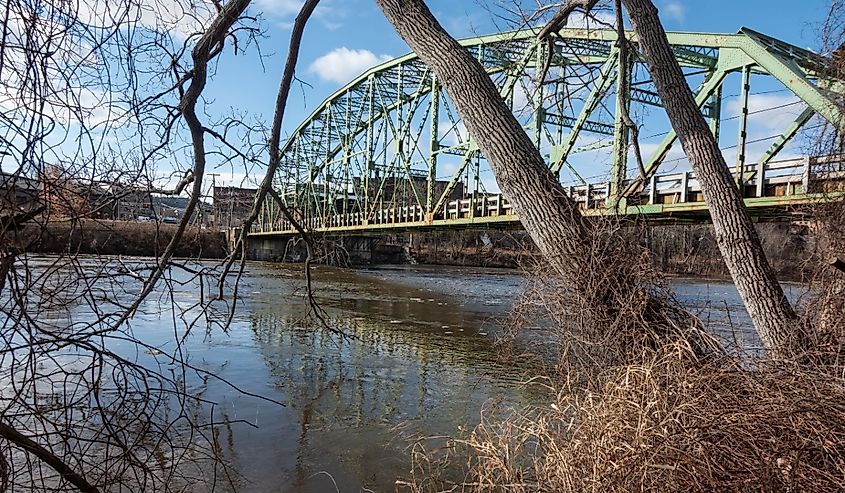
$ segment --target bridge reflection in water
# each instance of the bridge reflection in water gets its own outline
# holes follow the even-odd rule
[[[496,351],[493,336],[499,326],[491,317],[500,316],[511,305],[508,297],[522,281],[520,275],[489,270],[395,269],[359,271],[321,267],[315,271],[314,289],[331,325],[353,337],[346,339],[315,328],[304,320],[309,307],[301,299],[302,280],[299,266],[251,264],[244,281],[254,291],[244,302],[249,318],[236,326],[238,345],[248,361],[226,368],[223,374],[244,384],[268,385],[286,405],[284,409],[260,407],[260,415],[252,400],[228,399],[220,406],[225,412],[260,423],[260,431],[237,426],[229,453],[255,483],[245,491],[295,491],[304,493],[334,491],[330,478],[317,472],[328,471],[343,491],[393,491],[395,479],[407,476],[410,467],[409,438],[456,434],[459,427],[475,426],[482,408],[497,403],[518,408],[546,399],[543,389],[521,384],[535,369],[526,358],[505,362]],[[226,346],[207,358],[233,357]],[[499,299],[501,304],[486,304],[493,298]],[[458,302],[453,298],[456,292],[463,294]]]

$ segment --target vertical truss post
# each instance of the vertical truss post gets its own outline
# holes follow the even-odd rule
[[[426,199],[426,221],[432,221],[435,203],[435,193],[437,174],[437,167],[439,144],[439,125],[440,89],[434,74],[431,77],[430,106],[429,114],[431,119],[430,126],[430,138],[427,188]]]
[[[649,194],[649,204],[652,205],[656,204],[657,200],[657,175],[652,175],[650,179]]]
[[[343,181],[342,198],[343,202],[342,207],[342,213],[347,215],[348,211],[349,185],[349,179],[350,175],[349,170],[350,165],[351,143],[351,139],[344,137],[345,143],[345,148],[343,162],[343,168],[344,176]]]
[[[312,214],[317,212],[318,205],[316,193],[314,187],[315,178],[314,173],[314,162],[309,156],[305,158],[307,165],[307,169],[306,182],[302,184],[302,193],[305,197],[303,200],[304,214],[310,217]],[[302,159],[302,154],[304,154],[302,147],[305,144],[299,144],[299,159]]]
[[[469,173],[471,168],[473,172],[473,180],[474,184],[472,192],[470,196],[469,211],[469,218],[476,218],[476,208],[478,197],[478,174],[479,160],[475,159],[471,166],[467,166],[467,186],[469,186]]]
[[[264,231],[264,224],[266,216],[266,203],[268,202],[264,201],[260,206],[259,211],[259,216],[258,221],[259,231]]]
[[[352,148],[351,115],[351,97],[350,92],[346,92],[346,104],[345,127],[342,139],[344,150],[343,169],[344,173],[343,188],[343,198],[342,212],[345,216],[349,212],[348,209],[350,182],[350,172]]]
[[[390,176],[390,171],[392,171],[392,164],[389,160],[389,154],[390,146],[388,129],[383,125],[380,129],[380,133],[382,133],[381,158],[379,165],[374,167],[374,172],[378,188],[375,192],[378,200],[377,209],[382,212],[385,208],[384,205],[387,187],[385,185]],[[392,187],[395,196],[395,180]]]
[[[392,202],[395,202],[397,186],[396,179],[398,174],[393,170],[394,166],[392,164],[397,161],[402,161],[404,150],[404,132],[401,131],[404,129],[404,111],[405,105],[401,104],[404,93],[403,78],[403,69],[404,65],[400,64],[397,68],[398,74],[396,89],[396,107],[397,123],[395,128],[399,129],[398,139],[394,128],[393,134],[396,145],[396,155],[391,162],[391,169],[394,181]]]
[[[632,74],[631,56],[625,60],[621,59],[623,50],[617,50],[617,67],[626,69],[617,71],[617,83],[615,113],[614,146],[613,151],[613,162],[611,172],[611,178],[606,203],[607,207],[625,207],[624,198],[619,196],[627,173],[627,159],[630,130],[623,118],[623,113],[630,111],[630,90]]]
[[[544,111],[544,98],[543,81],[537,81],[537,86],[532,97],[532,105],[535,112],[534,121],[534,143],[539,150],[541,146],[542,132],[545,118]],[[536,67],[543,67],[545,63],[545,44],[538,44],[535,51],[536,61]],[[554,50],[554,45],[552,45],[551,50]],[[551,56],[555,53],[552,51]]]
[[[273,225],[275,224],[277,211],[276,210],[276,204],[272,201],[265,200],[265,204],[267,205],[267,214],[266,218],[267,220],[267,224],[262,226],[261,231],[271,231],[274,229]]]
[[[370,179],[374,165],[373,161],[374,145],[374,128],[375,119],[373,118],[374,106],[374,102],[375,74],[369,76],[369,84],[367,96],[367,103],[368,107],[367,116],[367,123],[364,155],[365,167],[363,184],[364,190],[364,207],[362,212],[363,225],[367,225],[370,214]]]
[[[751,72],[751,68],[748,64],[742,67],[742,83],[740,97],[740,119],[738,133],[736,170],[736,180],[742,194],[744,195],[744,191],[745,181],[744,176],[746,159],[747,143],[748,109]]]
[[[760,161],[756,165],[756,173],[755,177],[756,181],[755,188],[755,197],[760,198],[764,196],[766,191],[765,185],[766,175],[766,167],[768,166],[767,162]]]
[[[710,101],[710,129],[714,136],[717,143],[719,142],[721,126],[722,92],[722,86],[720,85],[714,91]]]
[[[811,169],[814,163],[814,159],[808,155],[804,160],[802,172],[802,180],[801,185],[803,194],[808,194],[810,189]]]
[[[330,206],[334,204],[329,199],[331,187],[331,145],[333,118],[332,119],[333,104],[330,103],[326,109],[326,150],[324,172],[323,201],[323,209],[321,215],[325,221],[331,213]]]

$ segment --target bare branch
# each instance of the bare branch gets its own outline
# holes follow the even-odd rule
[[[586,14],[590,12],[597,4],[599,0],[568,0],[553,16],[552,18],[537,35],[537,40],[545,41],[555,34],[561,29],[567,26],[571,14],[578,10],[582,11]]]
[[[272,194],[286,217],[292,219],[292,215],[273,189],[273,182],[281,160],[280,148],[281,130],[288,98],[295,75],[299,53],[305,26],[320,0],[307,0],[303,5],[294,22],[285,67],[277,94],[275,109],[270,138],[268,143],[269,151],[269,162],[262,182],[256,194],[250,214],[244,221],[234,249],[224,267],[218,286],[222,296],[223,283],[235,260],[236,252],[241,252],[241,265],[238,277],[243,270],[245,259],[245,248],[246,238],[259,215],[260,207],[266,199],[268,194]],[[309,258],[313,247],[312,241],[305,231],[297,222],[292,220],[292,224],[298,225],[297,229],[303,236],[309,249]],[[308,283],[309,296],[311,292],[309,267],[306,263],[306,275],[309,279]],[[230,311],[230,318],[234,316],[234,306]]]
[[[0,422],[0,436],[26,451],[36,456],[38,459],[47,464],[55,470],[66,480],[81,491],[83,493],[99,493],[99,489],[90,484],[86,479],[72,469],[69,465],[45,448],[5,423]]]
[[[617,98],[627,98],[630,91],[630,83],[628,75],[630,60],[629,56],[630,42],[627,38],[624,23],[621,0],[615,0],[615,7],[617,38],[617,44],[619,51]],[[627,104],[619,104],[618,106],[623,124],[629,129],[631,140],[638,169],[642,180],[646,180],[646,173],[642,157],[639,140],[639,126],[634,122],[630,116],[629,109]],[[627,153],[627,147],[623,147],[620,152]]]
[[[546,78],[554,56],[554,39],[558,31],[567,25],[571,14],[578,10],[582,10],[586,16],[596,5],[599,0],[568,0],[553,16],[551,20],[540,31],[537,36],[538,41],[544,42],[546,46],[546,58],[542,69],[538,78],[538,84],[542,84]]]

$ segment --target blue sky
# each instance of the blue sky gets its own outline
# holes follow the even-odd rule
[[[307,115],[329,95],[368,67],[386,59],[407,53],[409,49],[395,33],[372,0],[324,0],[307,27],[296,75],[310,86],[296,86],[291,95],[284,124],[285,135],[296,128]],[[734,33],[743,25],[802,47],[815,48],[820,44],[817,38],[819,24],[824,18],[830,0],[805,0],[796,7],[795,1],[781,0],[764,1],[760,0],[656,0],[666,30]],[[257,0],[252,12],[263,12],[266,38],[260,43],[265,56],[263,68],[255,51],[237,57],[227,54],[220,59],[218,71],[207,90],[208,95],[219,105],[246,110],[269,122],[290,34],[290,25],[301,2],[297,0]],[[429,0],[428,5],[453,37],[463,37],[498,31],[496,21],[500,26],[507,25],[500,19],[496,20],[478,1]],[[239,182],[238,171],[217,170],[225,174],[220,179]]]
[[[304,87],[304,103],[302,90],[298,87],[292,95],[284,128],[290,132],[319,102],[343,85],[340,81],[350,79],[381,58],[398,56],[409,52],[408,47],[395,33],[372,0],[325,0],[307,28],[300,58],[297,76],[314,87]],[[686,0],[665,2],[657,1],[666,30],[732,33],[745,26],[803,47],[817,47],[817,26],[823,19],[829,0],[805,0],[798,9],[792,0],[739,0]],[[222,103],[270,116],[287,47],[295,0],[259,0],[256,7],[264,13],[267,38],[261,42],[266,57],[262,68],[254,52],[238,57],[224,56],[209,91]],[[491,16],[475,1],[429,0],[428,5],[453,36],[463,37],[497,31]]]

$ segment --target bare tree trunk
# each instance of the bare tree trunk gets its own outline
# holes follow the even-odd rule
[[[567,314],[561,314],[573,326],[561,328],[571,331],[577,341],[591,340],[582,347],[602,348],[594,355],[607,361],[619,361],[641,356],[643,350],[656,347],[662,341],[681,341],[694,358],[722,351],[717,342],[701,331],[699,321],[667,300],[641,263],[646,258],[636,247],[623,242],[615,231],[600,231],[587,221],[566,194],[480,64],[441,27],[422,0],[375,0],[400,35],[435,74],[447,92],[470,133],[487,159],[503,192],[511,202],[525,229],[550,265],[559,276],[568,301]],[[576,0],[571,8],[583,8],[595,2]]]
[[[575,205],[567,196],[526,133],[504,102],[494,84],[479,63],[443,29],[422,0],[375,0],[400,35],[436,75],[453,102],[467,128],[488,161],[503,192],[511,202],[523,225],[552,267],[568,281],[582,278],[589,228]]]
[[[784,355],[799,342],[800,330],[796,316],[764,254],[760,240],[716,140],[696,104],[693,95],[673,54],[658,16],[658,11],[650,0],[623,0],[638,37],[640,48],[672,125],[699,180],[712,217],[716,237],[721,253],[753,322],[765,346],[775,354]]]

